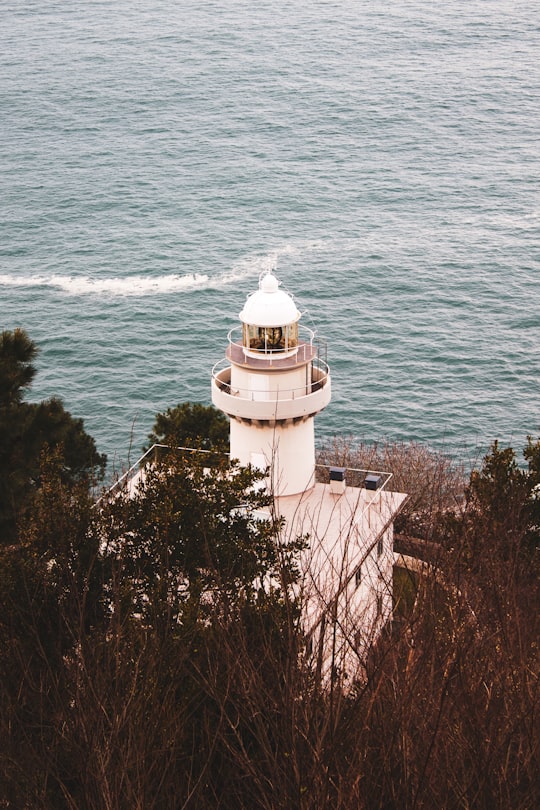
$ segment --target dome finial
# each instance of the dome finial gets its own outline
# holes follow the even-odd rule
[[[279,286],[279,282],[275,275],[271,271],[267,271],[265,275],[260,278],[259,283],[259,289],[266,293],[274,293],[278,291]]]
[[[269,264],[266,268],[262,270],[259,276],[259,289],[268,292],[276,291],[280,283],[277,278],[276,274],[277,266],[277,255]],[[272,285],[272,289],[267,289],[268,284]],[[272,281],[266,282],[267,279],[271,279]]]

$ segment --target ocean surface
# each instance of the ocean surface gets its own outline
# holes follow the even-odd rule
[[[0,16],[0,329],[24,327],[40,348],[39,372],[28,399],[59,395],[74,416],[80,417],[116,469],[137,457],[158,411],[187,400],[209,403],[211,367],[224,355],[228,333],[263,270],[273,268],[304,314],[302,322],[327,340],[334,401],[317,419],[318,442],[339,433],[372,439],[416,440],[464,458],[484,452],[495,437],[519,449],[540,427],[540,15],[532,0],[415,1],[295,0],[263,4],[234,0],[2,0]]]

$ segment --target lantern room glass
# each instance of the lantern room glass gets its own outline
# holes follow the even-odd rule
[[[267,354],[271,354],[289,351],[298,347],[298,322],[281,326],[261,326],[250,324],[243,324],[243,344],[246,349]]]

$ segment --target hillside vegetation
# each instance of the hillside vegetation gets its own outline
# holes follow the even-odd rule
[[[262,522],[257,515],[270,499],[255,486],[262,473],[229,465],[222,454],[199,455],[175,450],[153,466],[135,498],[120,490],[96,504],[90,493],[91,474],[103,461],[89,437],[83,466],[69,459],[67,441],[54,441],[54,431],[16,451],[8,427],[16,422],[31,377],[32,352],[13,349],[14,333],[4,333],[0,354],[2,463],[8,465],[10,488],[2,503],[5,530],[0,547],[0,807],[84,810],[187,808],[351,808],[365,810],[456,808],[532,810],[540,804],[538,776],[539,638],[540,440],[527,439],[522,462],[511,449],[494,444],[482,464],[467,477],[447,459],[416,444],[364,446],[338,439],[320,457],[345,466],[391,468],[400,489],[413,493],[399,532],[427,545],[429,559],[421,573],[399,572],[394,620],[372,650],[361,677],[355,683],[338,670],[324,687],[314,678],[301,632],[298,557],[308,538],[281,539],[279,515]],[[179,406],[156,420],[155,436],[172,438],[184,425],[181,416],[200,418],[183,444],[210,447],[202,425],[222,429],[205,407]]]

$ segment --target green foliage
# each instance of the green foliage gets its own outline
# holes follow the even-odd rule
[[[0,546],[0,642],[3,652],[0,662],[0,731],[3,741],[0,754],[1,798],[12,806],[63,806],[61,787],[54,778],[49,788],[45,788],[45,771],[41,763],[54,761],[58,755],[65,757],[57,724],[59,717],[68,717],[70,663],[78,644],[85,634],[103,625],[107,602],[103,573],[104,560],[99,557],[100,534],[96,529],[97,514],[89,497],[87,485],[66,485],[63,480],[64,461],[58,449],[54,454],[44,450],[39,474],[42,484],[30,506],[27,518],[20,523],[18,545]]]
[[[529,435],[527,444],[523,452],[524,457],[528,464],[528,473],[527,477],[528,493],[529,529],[529,544],[535,548],[537,554],[539,553],[540,539],[540,437],[535,443]]]
[[[412,613],[417,595],[418,587],[418,574],[403,567],[399,567],[395,565],[393,571],[393,603],[394,618],[399,617],[409,617]]]
[[[16,329],[12,332],[3,331],[0,337],[0,407],[4,408],[10,405],[15,405],[21,402],[24,389],[30,386],[35,375],[36,371],[32,363],[37,354],[37,347],[30,339],[23,329]]]
[[[495,520],[503,518],[507,515],[509,508],[513,511],[515,505],[521,503],[526,492],[526,475],[518,466],[513,448],[500,448],[496,440],[492,445],[490,453],[485,456],[482,469],[472,473],[468,492],[469,500],[474,502]]]
[[[65,481],[74,484],[80,480],[103,477],[107,457],[98,453],[93,438],[85,432],[82,420],[72,417],[58,398],[52,398],[35,404],[23,401],[24,390],[30,385],[36,371],[31,363],[37,353],[37,348],[22,329],[18,329],[13,332],[3,332],[0,341],[0,542],[13,542],[16,536],[18,518],[26,514],[40,485],[40,456],[46,446],[55,449],[62,448],[63,456],[62,474]]]
[[[267,511],[271,501],[267,493],[252,486],[264,476],[261,472],[231,464],[224,456],[212,456],[211,468],[207,456],[172,450],[165,458],[146,471],[144,479],[135,493],[119,495],[106,508],[110,536],[121,553],[127,577],[137,585],[136,609],[142,616],[165,606],[176,622],[188,607],[202,615],[209,609],[214,614],[219,604],[224,611],[230,611],[234,604],[250,604],[262,597],[270,584],[274,593],[279,595],[285,555],[287,568],[291,569],[297,543],[279,550],[275,540],[279,527]],[[267,516],[264,520],[259,514],[265,508]]]
[[[32,363],[37,354],[37,347],[29,338],[25,331],[21,329],[16,329],[12,332],[4,330],[0,335],[0,407],[4,408],[21,402],[24,390],[30,386],[35,374],[35,369]]]
[[[276,536],[280,522],[260,518],[259,510],[269,506],[269,498],[255,488],[261,473],[233,466],[216,456],[206,468],[196,455],[173,453],[149,471],[139,491],[130,499],[125,492],[93,509],[84,490],[65,486],[59,453],[45,453],[40,472],[42,484],[28,519],[20,527],[20,545],[0,551],[0,640],[4,652],[0,663],[0,803],[56,808],[172,807],[196,798],[195,806],[235,806],[235,798],[255,765],[260,774],[251,791],[253,802],[265,779],[269,756],[281,757],[273,723],[280,719],[277,709],[298,668],[297,613],[290,587],[295,578],[295,558],[301,542],[281,547]],[[263,695],[269,712],[255,708]]]
[[[466,520],[470,534],[475,536],[476,542],[482,545],[482,539],[488,537],[492,554],[501,554],[506,561],[513,560],[527,569],[530,564],[538,565],[537,557],[540,538],[540,438],[535,443],[529,436],[523,454],[528,464],[527,469],[518,465],[515,452],[512,448],[501,448],[496,440],[485,457],[481,471],[473,471],[467,491],[467,503]]]
[[[187,402],[168,409],[166,412],[157,414],[153,430],[149,436],[150,444],[165,444],[178,447],[196,447],[202,449],[227,450],[229,439],[229,424],[225,415],[212,406],[205,406],[199,403],[191,403]]]
[[[519,468],[512,453],[495,446],[472,479],[466,502],[447,525],[448,541],[434,568],[401,588],[399,620],[378,641],[368,661],[367,677],[348,692],[338,675],[328,690],[320,689],[302,656],[296,561],[302,542],[283,543],[275,516],[260,520],[270,501],[257,487],[260,473],[228,465],[220,454],[170,453],[149,469],[138,492],[91,504],[84,483],[66,482],[61,450],[41,453],[40,486],[19,529],[19,544],[0,548],[0,806],[108,810],[112,808],[268,808],[414,809],[436,807],[529,809],[538,806],[539,591],[524,541],[536,530],[540,443],[529,440],[524,454],[529,468]]]

